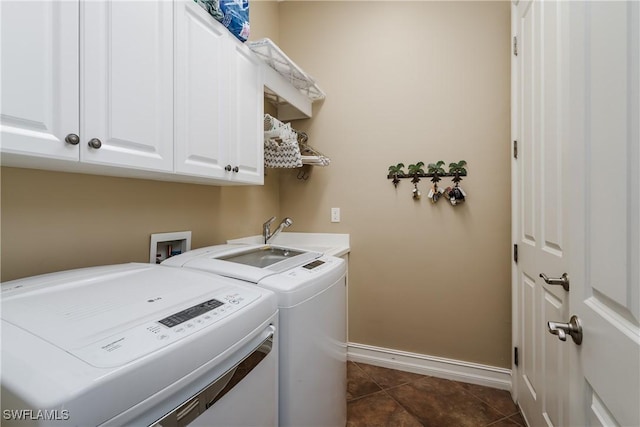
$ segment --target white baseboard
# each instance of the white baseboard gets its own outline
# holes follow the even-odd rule
[[[457,381],[470,383],[510,391],[512,390],[512,374],[510,369],[501,368],[456,360],[372,346],[349,342],[347,357],[350,361],[365,363],[377,366]]]

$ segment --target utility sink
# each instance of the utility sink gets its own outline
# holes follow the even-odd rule
[[[304,252],[291,249],[268,246],[257,248],[255,248],[248,251],[226,257],[218,258],[227,261],[247,265],[260,268],[264,268],[279,262],[304,254]]]

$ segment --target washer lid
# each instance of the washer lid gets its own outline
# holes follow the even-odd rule
[[[261,297],[259,290],[238,285],[230,279],[199,272],[147,264],[129,264],[117,266],[83,269],[79,271],[58,273],[2,284],[2,319],[98,367],[110,367],[119,366],[210,326]]]
[[[284,272],[309,263],[321,257],[321,253],[302,250],[297,248],[272,245],[220,245],[190,251],[170,258],[163,262],[163,265],[187,267],[219,274],[228,277],[236,278],[253,283],[257,283],[267,277]]]
[[[260,281],[258,285],[263,288],[273,291],[277,295],[278,301],[279,308],[290,308],[310,300],[324,291],[340,282],[344,284],[344,279],[346,272],[346,263],[343,259],[330,256],[323,256],[304,265],[289,270],[280,274],[267,277]],[[330,311],[333,308],[327,307]]]

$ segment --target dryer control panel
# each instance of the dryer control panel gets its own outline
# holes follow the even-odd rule
[[[159,323],[170,328],[174,327],[215,309],[225,304],[224,303],[216,299],[209,300],[171,315],[159,321]]]
[[[156,320],[142,324],[82,348],[69,351],[81,359],[96,367],[116,367],[129,362],[213,325],[231,314],[241,310],[252,302],[259,298],[259,295],[248,290],[235,291],[213,296],[208,299]]]

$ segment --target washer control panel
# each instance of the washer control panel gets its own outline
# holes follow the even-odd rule
[[[127,363],[212,325],[248,305],[259,298],[259,294],[246,290],[238,291],[234,291],[210,297],[203,301],[171,314],[150,322],[144,323],[100,341],[70,352],[90,364],[97,367],[115,367]]]
[[[324,274],[328,271],[338,267],[340,259],[329,256],[321,256],[319,258],[283,273],[286,276],[294,278],[305,278],[318,276]]]
[[[316,260],[314,261],[309,263],[302,266],[304,268],[310,270],[314,269],[326,263],[325,262],[325,261],[320,260]]]

